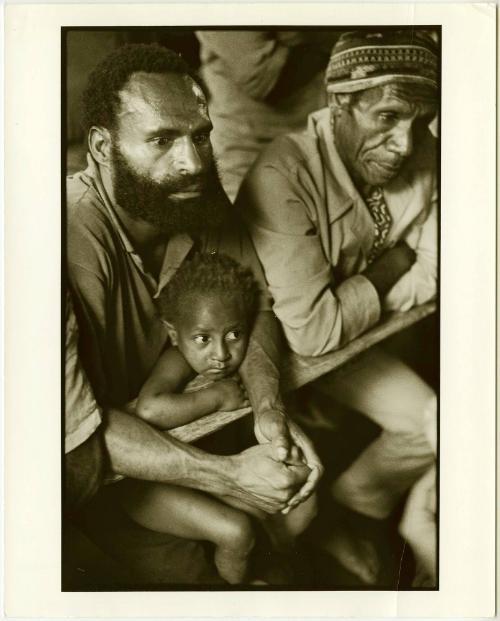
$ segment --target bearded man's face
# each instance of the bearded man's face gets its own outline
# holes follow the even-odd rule
[[[229,203],[220,183],[209,138],[211,125],[204,96],[201,90],[190,77],[174,74],[134,73],[120,93],[121,104],[117,120],[117,129],[112,133],[111,156],[112,166],[111,171],[115,201],[132,219],[149,223],[159,231],[169,235],[184,232],[194,234],[220,225],[228,213]]]

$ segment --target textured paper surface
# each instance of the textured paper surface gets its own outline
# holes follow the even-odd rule
[[[163,616],[293,617],[488,616],[494,614],[495,444],[494,398],[495,308],[495,10],[494,5],[440,4],[288,4],[212,4],[186,5],[12,5],[6,7],[6,240],[6,416],[5,604],[7,616],[40,617],[144,617]],[[441,307],[441,471],[440,590],[435,592],[246,592],[60,593],[60,235],[61,185],[60,174],[61,26],[157,25],[283,25],[443,25],[442,126]]]

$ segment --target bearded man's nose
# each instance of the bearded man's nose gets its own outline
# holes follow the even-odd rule
[[[204,172],[205,167],[202,159],[199,154],[195,145],[192,141],[190,137],[184,137],[180,140],[175,153],[175,160],[177,172],[182,175],[191,176],[197,176]]]

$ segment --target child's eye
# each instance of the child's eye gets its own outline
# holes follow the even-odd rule
[[[207,344],[209,341],[209,337],[206,335],[196,335],[193,339],[196,344],[201,345]]]
[[[235,341],[241,338],[241,332],[238,330],[233,330],[228,333],[227,332],[226,339],[229,341]]]

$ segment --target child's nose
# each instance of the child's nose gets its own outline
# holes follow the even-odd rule
[[[229,359],[230,353],[225,342],[222,339],[219,343],[215,343],[214,348],[212,355],[213,359],[218,361],[223,362]]]

